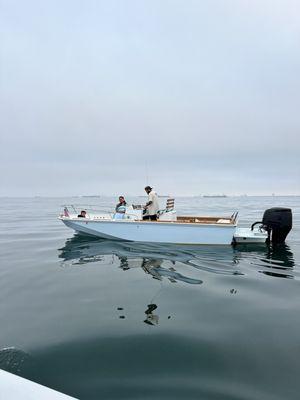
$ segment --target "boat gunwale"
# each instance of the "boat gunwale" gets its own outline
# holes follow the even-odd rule
[[[107,218],[96,219],[71,217],[59,216],[58,218],[61,220],[83,223],[93,222],[98,223],[110,223],[119,224],[117,223],[123,224],[129,223],[133,224],[160,225],[170,225],[175,226],[173,225],[184,226],[203,226],[208,227],[206,226],[220,227],[224,228],[225,227],[237,227],[237,221],[232,221],[224,223],[220,222],[219,223],[215,222],[214,223],[209,221],[196,222],[174,221],[162,221],[156,220],[158,221],[144,220],[132,220],[128,219],[122,220],[116,220]],[[226,219],[221,217],[218,219]]]

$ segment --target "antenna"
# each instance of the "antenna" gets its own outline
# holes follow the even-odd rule
[[[148,167],[148,163],[146,159],[145,161],[145,165],[146,179],[146,184],[149,185],[149,180]]]

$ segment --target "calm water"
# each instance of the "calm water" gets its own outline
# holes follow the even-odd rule
[[[229,215],[236,210],[240,210],[240,226],[246,226],[261,219],[264,210],[273,206],[287,206],[293,208],[294,226],[285,245],[272,248],[264,246],[245,246],[234,248],[227,246],[164,246],[103,241],[77,236],[56,219],[60,206],[65,203],[80,203],[81,199],[1,199],[0,336],[0,367],[80,399],[163,399],[266,400],[299,399],[300,383],[300,197],[244,197],[215,199],[187,198],[176,199],[177,209],[180,213],[221,214]],[[115,199],[105,198],[98,199],[84,198],[84,202],[108,208],[115,203]]]

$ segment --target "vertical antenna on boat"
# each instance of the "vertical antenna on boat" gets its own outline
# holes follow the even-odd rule
[[[149,179],[148,168],[148,164],[147,160],[145,160],[145,164],[146,176],[146,184],[149,185]]]

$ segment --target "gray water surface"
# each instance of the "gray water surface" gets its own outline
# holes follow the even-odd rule
[[[6,370],[81,399],[260,399],[267,400],[298,399],[300,390],[300,197],[178,198],[176,202],[178,212],[187,214],[228,215],[238,209],[240,213],[240,226],[247,226],[261,218],[264,210],[274,206],[287,206],[293,209],[294,226],[285,245],[277,246],[182,246],[105,241],[76,235],[56,219],[63,203],[87,203],[110,209],[117,199],[107,198],[62,199],[54,198],[1,199],[1,227],[0,236],[1,256],[0,279],[0,367]]]

